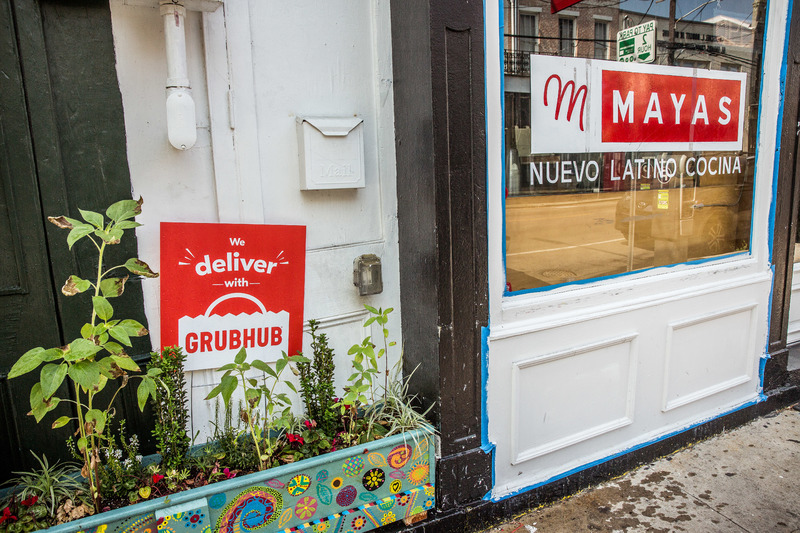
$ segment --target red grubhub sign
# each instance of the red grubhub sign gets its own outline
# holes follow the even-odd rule
[[[535,154],[628,151],[693,151],[712,150],[727,151],[742,150],[743,139],[746,74],[677,67],[531,55],[531,111],[532,117],[531,152]]]
[[[246,348],[249,356],[269,362],[276,360],[282,352],[293,354],[302,349],[302,340],[305,264],[305,226],[188,223],[174,223],[162,222],[161,227],[161,338],[163,346],[180,345],[187,355],[186,370],[214,369],[233,361],[234,355],[242,348]]]

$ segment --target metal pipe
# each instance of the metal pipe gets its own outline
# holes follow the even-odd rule
[[[186,9],[181,3],[168,0],[160,0],[160,12],[164,23],[167,69],[166,94],[166,109],[168,137],[171,145],[179,150],[187,150],[195,144],[197,136],[196,127],[195,108],[188,76],[186,49],[185,20]]]

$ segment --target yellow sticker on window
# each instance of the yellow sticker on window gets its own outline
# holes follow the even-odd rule
[[[669,208],[669,190],[659,190],[657,196],[657,208],[665,210]]]

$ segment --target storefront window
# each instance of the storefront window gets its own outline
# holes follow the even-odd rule
[[[756,127],[764,13],[753,9],[754,3],[737,1],[671,0],[675,14],[670,18],[670,2],[596,2],[585,0],[569,8],[569,16],[540,11],[535,21],[538,48],[505,36],[505,248],[507,291],[518,292],[748,251],[750,244]],[[570,87],[568,77],[539,78],[543,55],[560,62],[559,56],[592,59],[573,71],[602,71],[602,87],[618,87],[602,104],[578,79]],[[537,0],[518,0],[505,5],[506,26],[529,30],[532,22],[520,18]],[[650,49],[631,38],[617,42],[618,32],[648,24],[656,46]],[[574,138],[538,119],[534,110],[542,106],[580,134]],[[653,89],[625,80],[642,69],[663,88]],[[624,125],[627,118],[638,123],[617,133],[597,132],[599,122]],[[715,88],[734,84],[742,89],[738,97],[718,96]],[[690,143],[665,142],[684,130]],[[740,124],[736,141],[721,130]],[[637,67],[625,61],[651,61],[651,66]],[[566,149],[549,148],[552,140]],[[549,96],[536,92],[537,82]],[[582,134],[596,140],[581,141]]]

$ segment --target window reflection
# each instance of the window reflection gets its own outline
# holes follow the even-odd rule
[[[508,287],[513,292],[608,276],[749,250],[753,185],[757,103],[764,3],[754,4],[738,0],[649,2],[630,0],[619,3],[584,0],[561,13],[549,14],[549,4],[536,0],[505,0],[505,117],[506,271]],[[743,72],[748,74],[742,151],[735,152],[646,152],[531,154],[531,117],[529,57],[531,53],[617,60],[616,32],[655,19],[657,42],[654,64]]]

